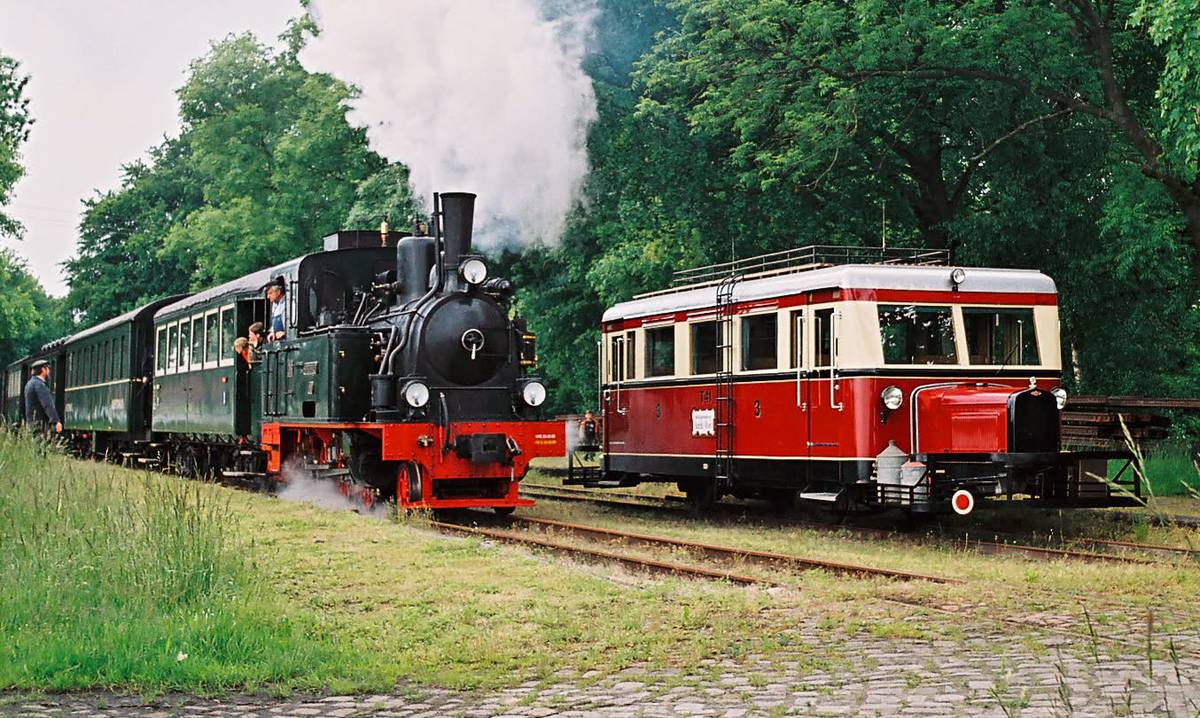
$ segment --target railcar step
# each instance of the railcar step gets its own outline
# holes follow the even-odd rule
[[[841,492],[801,492],[798,497],[802,500],[832,503],[837,502],[841,494]]]
[[[254,478],[266,476],[266,474],[257,472],[235,471],[231,471],[223,470],[221,473],[222,477],[227,478]]]
[[[141,464],[156,464],[160,463],[159,459],[150,457],[138,457],[137,462]]]

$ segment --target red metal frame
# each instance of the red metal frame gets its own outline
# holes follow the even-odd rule
[[[361,432],[381,441],[383,461],[405,462],[418,468],[421,479],[421,498],[416,500],[410,499],[408,470],[399,471],[397,477],[397,504],[402,508],[447,509],[477,507],[513,507],[533,505],[533,501],[518,497],[518,482],[525,476],[530,461],[535,458],[565,455],[565,431],[562,422],[546,421],[455,422],[449,429],[451,437],[474,434],[504,434],[521,450],[507,462],[476,463],[457,455],[453,450],[445,451],[446,429],[431,422],[413,423],[297,423],[269,423],[262,426],[262,445],[268,456],[268,473],[278,476],[287,460],[297,457],[337,467],[345,466],[338,437],[346,431]],[[452,481],[465,479],[497,479],[503,483],[503,496],[437,498],[434,489],[435,482]]]

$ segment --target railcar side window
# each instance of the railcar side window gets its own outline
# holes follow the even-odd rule
[[[804,360],[803,347],[804,327],[803,310],[797,310],[791,312],[789,316],[790,336],[790,367],[794,369],[801,368]]]
[[[879,305],[878,312],[884,360],[884,364],[952,364],[957,363],[953,326],[952,311],[949,307],[908,305]]]
[[[776,369],[778,362],[777,353],[778,331],[776,313],[742,317],[741,323],[741,369],[748,370]]]
[[[1032,309],[1010,308],[977,308],[963,307],[963,315],[970,363],[974,365],[1035,365],[1040,364]]]
[[[215,312],[206,316],[205,320],[206,332],[206,361],[212,362],[218,360],[220,356],[219,315]]]
[[[167,334],[165,328],[160,327],[157,331],[156,356],[156,372],[161,373],[165,370],[166,366],[167,346]]]
[[[179,345],[178,338],[178,324],[172,324],[168,329],[168,343],[167,366],[168,371],[174,371],[178,365],[178,349]]]
[[[834,309],[829,308],[814,311],[815,345],[814,367],[826,367],[832,365],[832,326]]]
[[[706,321],[692,324],[690,329],[691,333],[691,373],[695,375],[715,373],[719,371],[721,360],[718,347],[720,331],[717,321]]]
[[[646,330],[646,356],[645,377],[669,376],[674,374],[674,326],[665,326]]]
[[[613,336],[610,341],[610,380],[614,382],[624,381],[625,377],[625,340],[623,336]]]
[[[626,378],[631,379],[637,378],[636,365],[636,334],[633,330],[626,333],[626,357],[625,364]]]
[[[205,360],[204,351],[204,329],[202,317],[194,317],[191,322],[191,331],[192,335],[191,350],[191,361],[195,367],[202,368]]]
[[[187,371],[189,367],[189,363],[191,343],[190,320],[184,319],[180,325],[180,354],[179,367],[181,371]]]

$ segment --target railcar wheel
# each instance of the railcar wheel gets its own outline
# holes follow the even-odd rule
[[[691,479],[678,482],[679,487],[686,495],[688,504],[693,513],[697,514],[710,512],[715,506],[720,497],[715,481],[708,479]]]

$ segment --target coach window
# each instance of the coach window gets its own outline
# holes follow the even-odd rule
[[[157,330],[156,353],[156,371],[160,374],[164,372],[166,367],[167,345],[167,332],[165,327],[161,327]]]
[[[204,329],[202,316],[197,316],[192,318],[191,323],[191,360],[194,367],[203,369],[205,360],[204,351]]]
[[[797,369],[802,368],[804,359],[804,310],[796,310],[789,313],[790,349],[790,368]]]
[[[777,369],[778,322],[776,313],[756,315],[746,316],[741,319],[741,369],[747,371]]]
[[[206,353],[205,360],[209,366],[217,366],[220,354],[219,313],[215,310],[205,315],[206,347]]]
[[[878,305],[878,313],[884,364],[914,365],[955,364],[957,360],[953,327],[953,317],[951,307],[907,305]]]
[[[692,375],[713,374],[719,371],[721,360],[718,347],[720,331],[717,321],[708,321],[691,324],[691,371]]]
[[[1040,362],[1032,308],[979,308],[966,307],[962,308],[970,365],[1036,365]]]
[[[178,365],[178,323],[173,323],[168,328],[168,340],[167,369],[168,373],[173,373],[176,369]]]
[[[814,328],[815,332],[814,353],[814,367],[824,367],[831,366],[832,360],[832,326],[834,309],[828,308],[814,311]]]
[[[189,361],[191,344],[190,319],[184,318],[180,324],[179,371],[187,371],[191,362]]]
[[[220,365],[225,366],[234,364],[234,358],[232,345],[236,337],[236,319],[233,305],[222,308],[220,314],[221,331],[220,350]]]
[[[673,325],[669,325],[646,330],[646,353],[645,376],[650,377],[670,376],[674,374],[674,358],[675,346]]]

